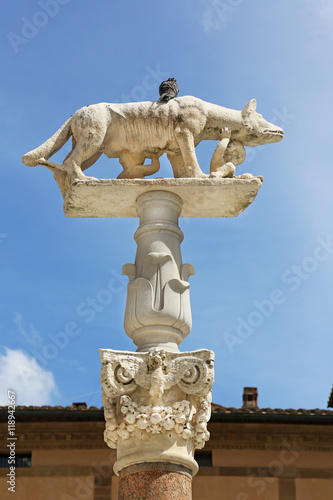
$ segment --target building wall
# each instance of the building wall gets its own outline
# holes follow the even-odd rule
[[[257,500],[279,500],[278,483],[278,479],[273,479],[265,488],[260,494],[256,494],[254,489],[248,481],[247,477],[224,476],[222,477],[207,477],[199,475],[193,479],[193,500]]]
[[[297,500],[331,500],[333,497],[333,479],[312,479],[296,479],[296,496]]]
[[[193,500],[330,500],[333,496],[333,453],[298,451],[294,461],[292,451],[285,455],[280,452],[256,450],[234,450],[213,450],[212,467],[202,467],[193,481]],[[115,451],[106,449],[76,450],[35,450],[32,454],[32,468],[16,469],[17,477],[15,499],[23,500],[116,500],[118,492],[118,479],[113,473],[112,467],[115,460]],[[13,499],[12,493],[7,490],[6,478],[4,474],[7,470],[2,470],[0,480],[1,500]]]
[[[267,424],[211,423],[209,429],[212,436],[203,453],[211,453],[211,466],[201,467],[198,474],[193,478],[193,500],[333,500],[333,428],[328,425],[289,425]],[[17,423],[17,453],[32,452],[32,468],[16,468],[16,496],[7,490],[7,469],[0,469],[0,500],[14,499],[22,500],[116,500],[118,493],[118,479],[113,472],[113,464],[116,459],[116,451],[108,448],[102,438],[104,422],[37,422]],[[5,423],[0,425],[0,434],[4,437],[7,431]],[[5,453],[6,448],[4,443],[1,448],[1,453]]]
[[[70,476],[56,477],[50,476],[24,477],[19,473],[16,483],[15,494],[7,490],[6,479],[0,478],[0,482],[1,500],[11,500],[15,497],[15,500],[66,500],[95,500],[94,493],[94,478],[85,476]]]

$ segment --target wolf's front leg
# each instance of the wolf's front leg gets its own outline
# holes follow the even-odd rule
[[[183,159],[181,154],[176,155],[168,154],[167,155],[173,170],[174,178],[178,178],[182,177],[182,172],[183,174],[184,168]]]
[[[182,169],[179,173],[178,177],[189,178],[201,178],[208,176],[202,172],[198,163],[195,151],[195,147],[193,135],[190,131],[186,130],[185,131],[178,129],[175,133],[180,150],[183,162],[182,165]]]

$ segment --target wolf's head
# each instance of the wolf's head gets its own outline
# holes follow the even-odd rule
[[[256,112],[256,99],[251,99],[241,112],[241,119],[240,128],[232,133],[232,138],[241,142],[246,146],[256,146],[270,143],[279,142],[283,137],[284,131],[279,127],[265,120],[262,115]]]

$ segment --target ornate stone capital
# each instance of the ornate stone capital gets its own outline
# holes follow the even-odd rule
[[[196,467],[193,455],[195,449],[202,448],[209,437],[207,426],[211,409],[211,390],[214,378],[214,352],[206,350],[180,353],[167,352],[160,349],[154,349],[145,353],[134,353],[101,349],[100,354],[102,363],[101,378],[103,389],[103,400],[106,423],[104,438],[109,447],[118,449],[118,470],[133,463],[141,462],[143,455],[147,461],[160,460],[164,461],[171,460],[189,467],[195,473]]]

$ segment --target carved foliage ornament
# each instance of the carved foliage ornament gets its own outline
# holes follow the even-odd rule
[[[152,280],[142,277],[136,277],[136,266],[131,264],[124,265],[123,274],[127,274],[130,280],[128,286],[128,291],[125,315],[125,330],[129,337],[133,338],[137,330],[147,327],[159,325],[163,325],[174,328],[179,331],[180,338],[182,339],[190,332],[192,324],[188,277],[194,274],[194,269],[192,265],[188,264],[182,264],[179,274],[177,267],[173,264],[174,272],[174,277],[168,280],[164,277],[165,269],[170,272],[168,266],[170,260],[172,264],[172,257],[164,253],[155,253],[153,256],[150,252],[146,258],[151,269]]]

